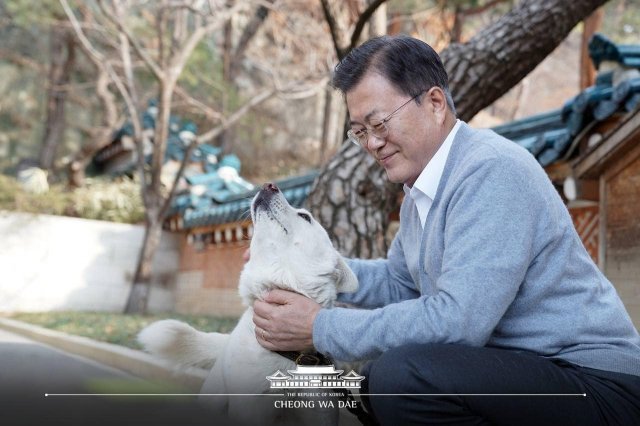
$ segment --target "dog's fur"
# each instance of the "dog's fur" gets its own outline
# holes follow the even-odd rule
[[[279,370],[284,372],[295,368],[295,364],[287,358],[263,348],[256,340],[252,304],[270,290],[278,288],[297,292],[314,300],[324,307],[333,307],[337,292],[354,292],[357,288],[357,279],[332,245],[327,233],[307,210],[292,208],[275,185],[266,183],[263,188],[253,199],[251,209],[254,231],[250,246],[250,259],[245,265],[240,277],[239,293],[247,309],[230,335],[200,332],[179,321],[165,320],[150,325],[139,334],[139,340],[148,351],[174,363],[185,365],[213,366],[201,390],[201,394],[242,394],[269,393],[269,384],[265,377]],[[221,395],[201,396],[221,414],[226,415],[235,422],[251,424],[274,424],[280,414],[312,410],[275,410],[272,397],[229,397]],[[337,423],[337,410],[319,417],[317,412],[312,414],[317,421],[322,416],[326,424]]]

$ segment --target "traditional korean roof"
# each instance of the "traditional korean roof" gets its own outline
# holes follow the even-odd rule
[[[93,165],[98,171],[115,174],[129,173],[136,168],[137,151],[133,141],[134,131],[132,122],[127,122],[113,135],[111,143],[99,151],[93,158]],[[165,154],[165,163],[172,160],[181,162],[189,145],[197,135],[197,126],[192,122],[176,116],[171,116],[169,122],[169,132]],[[200,163],[204,171],[209,172],[217,168],[221,156],[221,149],[207,144],[200,144],[192,152],[190,156],[190,163]],[[149,139],[152,140],[155,126],[155,120],[158,110],[155,100],[151,100],[141,117],[143,131],[149,135]],[[147,162],[150,161],[152,146],[143,147]],[[116,166],[112,164],[116,158],[122,158],[122,154],[128,154],[124,160],[120,160]]]
[[[589,53],[596,68],[599,68],[601,63],[605,61],[611,61],[619,63],[630,68],[640,68],[640,45],[617,45],[601,34],[595,34],[592,38],[589,45]]]
[[[221,148],[206,144],[199,144],[190,153],[188,164],[169,213],[170,217],[181,216],[179,229],[236,221],[246,217],[250,200],[256,190],[253,184],[240,176],[241,164],[240,160],[235,154],[223,154]],[[113,135],[113,141],[94,156],[93,167],[100,172],[114,174],[132,173],[137,165],[137,152],[133,139],[134,132],[132,123],[126,123]],[[196,136],[198,127],[193,123],[172,115],[170,118],[169,131],[162,178],[163,182],[172,183],[179,164],[184,160],[189,146]],[[300,181],[310,184],[309,178],[303,177],[284,180],[281,185],[287,189],[286,193],[296,205],[301,205],[309,189],[298,188]],[[152,138],[157,108],[155,101],[150,101],[141,118],[145,132]],[[144,147],[147,163],[151,160],[151,146]]]
[[[636,109],[640,103],[640,45],[617,45],[602,35],[596,33],[590,41],[589,50],[592,60],[598,71],[595,85],[589,87],[566,102],[562,108],[517,120],[493,128],[493,130],[522,146],[532,153],[543,167],[558,161],[569,159],[573,154],[582,133],[617,113],[625,113]]]
[[[550,164],[560,158],[565,151],[571,140],[570,132],[567,126],[562,120],[562,110],[558,109],[545,113],[518,120],[499,126],[493,127],[494,131],[522,146],[534,155],[543,166]]]

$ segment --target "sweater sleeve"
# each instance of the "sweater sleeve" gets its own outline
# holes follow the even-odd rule
[[[435,279],[436,292],[371,310],[340,308],[320,311],[315,320],[313,331],[314,346],[320,351],[336,359],[345,361],[374,358],[389,348],[411,343],[455,343],[476,346],[484,345],[516,296],[534,255],[533,243],[537,229],[543,221],[539,217],[545,205],[536,188],[539,182],[531,183],[531,172],[540,180],[530,164],[506,158],[492,158],[483,162],[464,177],[456,179],[453,193],[441,208],[446,209],[446,222],[444,232],[444,248],[440,274]]]
[[[419,293],[408,271],[400,239],[396,236],[391,245],[386,259],[365,260],[361,259],[351,259],[346,262],[358,278],[358,290],[354,293],[340,293],[337,300],[355,305],[361,308],[369,309],[383,306],[401,301],[418,297]]]

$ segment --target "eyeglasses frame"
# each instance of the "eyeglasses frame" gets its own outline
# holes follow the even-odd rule
[[[427,91],[428,90],[422,90],[422,91],[405,102],[384,118],[378,123],[376,123],[374,127],[383,126],[382,130],[376,130],[372,127],[364,126],[362,131],[364,131],[363,140],[357,137],[353,129],[349,129],[347,132],[347,136],[350,142],[364,148],[368,147],[367,146],[370,134],[378,138],[384,138],[388,135],[389,129],[386,123],[389,121],[404,107]]]

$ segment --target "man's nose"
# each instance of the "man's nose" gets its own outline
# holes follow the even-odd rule
[[[386,141],[385,137],[381,137],[371,134],[369,135],[368,136],[367,144],[367,149],[371,151],[375,151],[376,150],[384,145]]]

